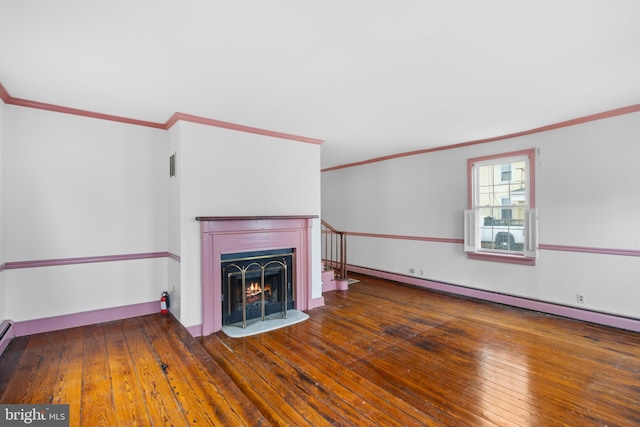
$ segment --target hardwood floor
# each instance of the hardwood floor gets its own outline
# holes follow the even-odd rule
[[[71,425],[310,425],[559,426],[640,426],[640,334],[494,304],[422,290],[364,276],[356,276],[362,282],[351,285],[349,291],[324,293],[326,306],[311,310],[309,320],[283,329],[245,338],[229,338],[221,332],[195,339],[171,316],[154,315],[14,339],[0,360],[0,403],[70,403]]]

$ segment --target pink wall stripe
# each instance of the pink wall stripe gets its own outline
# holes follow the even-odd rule
[[[38,260],[14,262],[7,262],[5,265],[5,269],[17,269],[66,265],[92,263],[146,259],[168,257],[170,253],[166,252],[153,252],[151,253],[125,254],[118,255],[98,256],[88,257],[66,258],[43,260]]]
[[[474,298],[531,310],[608,326],[640,332],[640,319],[620,316],[540,301],[475,289],[462,286],[443,283],[368,268],[349,265],[348,270],[350,271],[425,288]]]
[[[356,236],[363,237],[380,238],[389,239],[408,240],[423,241],[444,243],[448,243],[463,244],[465,240],[454,238],[428,237],[424,236],[395,235],[389,234],[366,233],[358,232],[345,232],[349,236]]]
[[[14,323],[14,329],[16,337],[88,325],[134,317],[157,313],[160,311],[159,300],[131,305],[90,311],[65,315],[18,322]]]
[[[80,264],[89,263],[123,261],[167,257],[180,263],[181,259],[180,256],[169,252],[155,252],[153,253],[125,254],[121,255],[68,258],[11,262],[0,264],[0,272],[10,269],[32,268],[41,267]],[[640,250],[605,248],[587,247],[563,245],[539,244],[539,250],[547,250],[608,255],[640,257]],[[443,243],[464,244],[463,239],[434,237],[399,235],[353,232],[346,232],[350,236],[390,239],[407,240]]]
[[[564,245],[544,244],[538,244],[539,250],[547,250],[586,253],[591,253],[605,255],[632,256],[640,256],[640,250],[588,247]],[[445,243],[464,244],[464,239],[418,236],[385,234],[356,232],[348,232],[345,233],[349,236],[390,239],[407,240]]]
[[[619,249],[603,248],[587,247],[573,246],[563,245],[543,244],[539,244],[539,249],[547,250],[572,252],[589,253],[608,255],[631,256],[640,257],[640,250]]]
[[[482,139],[426,149],[413,151],[378,157],[363,161],[350,163],[323,169],[322,172],[324,172],[357,166],[389,160],[404,157],[452,149],[491,142],[533,134],[599,120],[622,115],[638,112],[640,111],[640,104],[636,104],[630,106],[624,107],[561,122],[528,130],[505,135]]]

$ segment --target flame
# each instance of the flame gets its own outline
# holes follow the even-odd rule
[[[255,301],[261,298],[261,287],[259,282],[252,282],[246,289],[246,296],[247,302]],[[271,284],[265,284],[264,288],[265,300],[271,297]]]

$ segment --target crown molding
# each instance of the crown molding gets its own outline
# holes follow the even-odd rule
[[[164,124],[113,115],[106,114],[85,110],[51,104],[23,99],[10,97],[9,101],[4,103],[11,105],[37,109],[73,115],[117,122],[160,129],[165,129]]]
[[[0,82],[0,98],[5,104],[49,111],[85,117],[159,129],[168,130],[179,121],[183,121],[249,133],[313,144],[323,144],[323,140],[242,125],[179,112],[174,113],[166,122],[162,123],[141,120],[120,116],[107,114],[86,110],[74,108],[19,98],[11,96],[4,86]]]
[[[0,100],[1,100],[6,104],[8,104],[11,98],[11,97],[8,92],[0,82]]]
[[[324,142],[323,140],[274,131],[247,126],[208,118],[179,112],[175,112],[172,116],[165,124],[165,129],[169,129],[179,121],[183,121],[215,127],[229,129],[244,132],[256,134],[302,142],[320,145]]]
[[[628,106],[581,117],[519,132],[493,137],[431,148],[400,153],[378,157],[362,161],[345,164],[322,169],[321,172],[325,172],[369,164],[404,157],[452,149],[491,142],[544,132],[594,121],[637,112],[640,112],[640,104]]]

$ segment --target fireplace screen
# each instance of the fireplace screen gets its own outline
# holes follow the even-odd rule
[[[293,249],[286,249],[246,253],[222,255],[222,297],[223,325],[237,325],[245,328],[248,321],[255,319],[262,320],[275,313],[280,313],[286,318],[288,310],[295,307],[293,260],[294,254]]]

